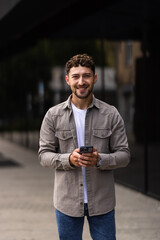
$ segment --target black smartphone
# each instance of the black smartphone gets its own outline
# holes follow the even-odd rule
[[[92,153],[93,151],[93,146],[81,146],[80,149],[80,154],[85,153]]]

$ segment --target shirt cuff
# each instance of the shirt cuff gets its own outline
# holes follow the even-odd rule
[[[108,168],[108,171],[110,167],[116,165],[115,160],[110,154],[99,154],[99,155],[101,159],[101,166],[100,164],[99,169],[103,170],[107,170]]]
[[[67,153],[65,154],[61,154],[60,159],[61,162],[64,170],[68,170],[75,169],[75,167],[71,165],[69,160],[70,154],[71,153]]]

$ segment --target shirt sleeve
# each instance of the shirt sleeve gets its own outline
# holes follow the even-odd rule
[[[130,161],[130,152],[129,150],[127,138],[124,125],[124,122],[122,118],[116,109],[115,108],[115,113],[113,114],[112,123],[112,130],[111,128],[112,133],[110,137],[110,142],[109,140],[110,148],[110,153],[108,154],[103,153],[99,153],[101,160],[101,166],[98,168],[101,170],[112,170],[123,167],[126,167]]]
[[[64,170],[68,170],[75,169],[75,167],[71,166],[69,160],[70,153],[66,153],[64,154],[58,153],[59,144],[58,141],[57,137],[55,135],[54,121],[53,120],[50,111],[50,109],[46,114],[44,118],[41,126],[40,135],[39,145],[40,145],[38,153],[40,162],[43,167],[47,167],[59,169]]]

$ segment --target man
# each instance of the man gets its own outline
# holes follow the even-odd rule
[[[114,169],[127,166],[129,162],[130,156],[123,121],[116,108],[95,98],[93,94],[93,87],[97,80],[97,76],[95,73],[95,66],[92,58],[85,54],[79,54],[71,58],[66,64],[66,81],[72,91],[72,95],[64,102],[49,109],[45,116],[41,127],[39,156],[42,166],[55,168],[54,193],[54,205],[56,210],[56,214],[59,236],[60,240],[81,240],[85,215],[87,217],[89,224],[92,239],[97,240],[115,240],[115,218],[114,214],[115,200],[115,195],[113,171]],[[93,146],[93,152],[89,153],[80,153],[80,146]]]

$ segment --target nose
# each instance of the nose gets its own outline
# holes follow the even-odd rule
[[[79,85],[83,85],[84,83],[84,81],[83,76],[80,76],[79,81]]]

